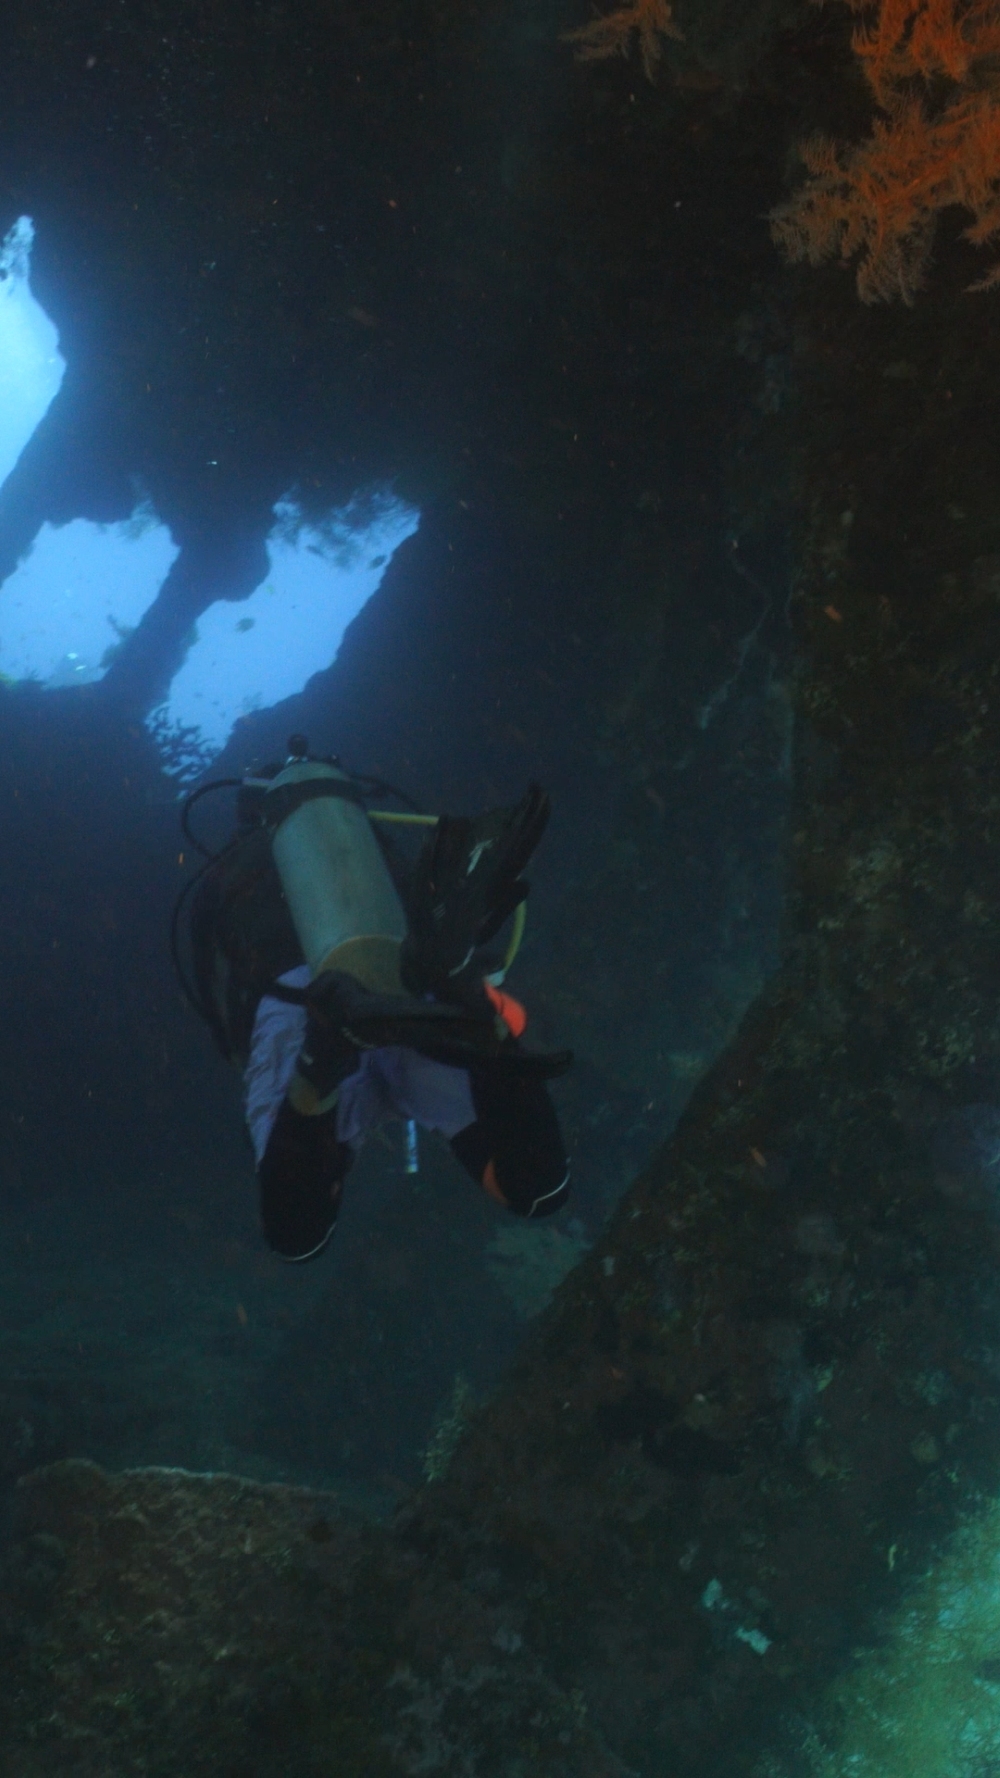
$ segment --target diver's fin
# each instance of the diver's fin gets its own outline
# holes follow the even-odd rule
[[[400,962],[403,985],[412,993],[449,998],[449,983],[463,970],[479,947],[489,941],[528,893],[520,875],[540,841],[550,814],[550,799],[538,784],[532,784],[518,805],[488,812],[477,819],[443,816],[427,839],[411,880],[407,902],[408,934],[403,943]]]

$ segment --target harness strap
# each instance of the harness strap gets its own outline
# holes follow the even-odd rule
[[[456,1067],[482,1069],[502,1076],[549,1079],[566,1072],[572,1061],[572,1051],[530,1052],[497,1036],[494,1021],[442,1004],[408,1001],[404,998],[372,995],[370,1007],[358,1007],[345,1017],[341,1034],[359,1049],[401,1046]],[[266,991],[268,996],[293,1005],[310,1007],[310,990],[274,981]]]

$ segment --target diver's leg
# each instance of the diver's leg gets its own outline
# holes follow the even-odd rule
[[[476,1120],[452,1138],[451,1148],[461,1163],[489,1194],[517,1214],[536,1218],[551,1214],[566,1204],[569,1193],[569,1164],[555,1110],[545,1085],[529,1077],[505,1075],[479,1069],[469,1071]]]
[[[351,1149],[336,1138],[337,1105],[321,1115],[302,1115],[287,1098],[281,1106],[258,1168],[261,1221],[266,1241],[281,1259],[300,1262],[318,1256],[330,1239],[338,1212],[344,1179],[352,1161]]]

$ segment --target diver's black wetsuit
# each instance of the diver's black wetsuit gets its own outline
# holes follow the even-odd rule
[[[278,978],[302,965],[303,958],[265,832],[257,831],[237,839],[206,872],[192,901],[190,930],[196,987],[222,1053],[245,1069],[250,1059],[261,1002]],[[562,1208],[568,1196],[568,1164],[555,1110],[542,1080],[491,1069],[488,1063],[466,1069],[473,1117],[449,1138],[456,1158],[490,1195],[518,1215],[540,1217]],[[303,1260],[319,1253],[331,1235],[345,1178],[356,1148],[339,1134],[340,1102],[317,1114],[302,1115],[286,1095],[281,1101],[258,1162],[262,1226],[269,1245],[286,1260]]]

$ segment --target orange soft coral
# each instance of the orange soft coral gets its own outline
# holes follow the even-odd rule
[[[818,263],[833,256],[847,262],[858,256],[857,289],[865,303],[899,297],[909,304],[923,280],[941,210],[958,205],[973,216],[965,235],[978,246],[994,240],[1000,228],[1000,0],[882,0],[875,15],[866,0],[848,0],[862,18],[852,43],[881,112],[867,141],[846,147],[820,138],[799,149],[812,178],[771,216],[773,236],[790,258]],[[1000,266],[973,287],[985,288],[1000,282]]]
[[[572,31],[564,33],[564,39],[578,44],[577,56],[582,60],[605,59],[617,54],[625,56],[629,53],[633,33],[637,33],[644,72],[649,80],[653,80],[657,65],[662,55],[662,38],[667,37],[682,39],[684,35],[672,21],[672,6],[668,0],[627,0],[620,8]]]
[[[889,110],[900,86],[918,76],[926,83],[938,75],[957,83],[966,82],[987,59],[1000,52],[1000,12],[994,0],[975,0],[959,4],[957,0],[882,0],[873,19],[871,0],[847,0],[862,19],[851,41],[879,104]]]

